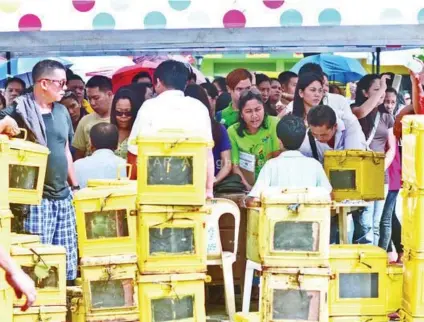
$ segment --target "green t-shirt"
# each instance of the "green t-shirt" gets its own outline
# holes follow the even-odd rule
[[[230,105],[221,111],[221,118],[220,123],[224,125],[227,129],[228,128],[232,125],[238,122],[239,118],[239,111],[233,109],[233,105],[231,101]]]
[[[266,128],[261,127],[257,133],[252,135],[245,131],[243,137],[240,137],[237,132],[239,126],[239,122],[229,127],[228,132],[232,148],[231,153],[232,163],[235,165],[239,165],[240,158],[239,157],[240,152],[244,152],[255,156],[255,179],[259,174],[266,161],[272,158],[272,153],[280,150],[280,144],[277,136],[276,129],[279,119],[276,117],[268,116],[266,122]]]

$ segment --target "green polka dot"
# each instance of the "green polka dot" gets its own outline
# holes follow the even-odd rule
[[[424,8],[422,9],[418,12],[417,20],[418,18],[418,23],[420,24],[424,24]]]
[[[169,4],[172,9],[180,11],[186,10],[191,4],[191,0],[168,0]]]
[[[280,25],[283,26],[301,26],[303,23],[303,18],[302,14],[298,11],[293,9],[291,9],[284,12],[283,13],[280,18]]]
[[[114,29],[115,27],[115,20],[111,14],[107,13],[100,13],[96,15],[93,20],[93,29],[98,30],[110,29]]]
[[[335,9],[331,8],[327,8],[320,13],[319,18],[319,24],[322,26],[327,26],[340,25],[341,23],[341,14]]]
[[[167,22],[166,18],[163,13],[156,11],[152,11],[154,12],[150,12],[145,16],[144,21],[144,25],[146,29],[159,29],[166,28],[166,24]]]

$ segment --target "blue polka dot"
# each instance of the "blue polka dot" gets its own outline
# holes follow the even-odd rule
[[[97,30],[102,29],[114,29],[115,27],[115,20],[111,14],[105,13],[100,13],[95,16],[95,17],[92,24],[93,25],[93,29]]]
[[[319,24],[322,26],[336,25],[340,25],[341,23],[341,14],[335,9],[329,8],[322,11],[319,16]]]
[[[424,24],[424,8],[422,9],[418,12],[417,20],[418,18],[418,23],[423,24]]]
[[[303,23],[303,19],[302,15],[299,11],[292,9],[291,9],[284,12],[283,13],[280,18],[280,25],[283,26],[301,26]]]
[[[152,11],[154,12],[150,12],[145,16],[144,21],[144,25],[146,29],[158,29],[165,28],[167,22],[166,18],[162,13],[157,11]]]
[[[169,5],[170,5],[172,9],[180,11],[182,11],[186,9],[190,6],[191,2],[191,0],[169,0]]]

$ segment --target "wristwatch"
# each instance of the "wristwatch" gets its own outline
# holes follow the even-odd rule
[[[77,186],[71,186],[71,189],[72,191],[79,190],[81,189],[79,185],[75,185]]]

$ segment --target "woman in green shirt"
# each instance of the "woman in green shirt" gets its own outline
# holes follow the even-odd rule
[[[231,155],[233,166],[233,172],[241,177],[246,190],[250,191],[261,169],[267,160],[278,155],[280,151],[280,144],[276,132],[276,127],[279,120],[275,117],[265,114],[264,105],[260,92],[254,89],[244,91],[240,94],[239,107],[239,122],[229,127],[228,132],[232,147]],[[252,178],[247,174],[252,173]],[[248,170],[250,167],[253,173]]]

